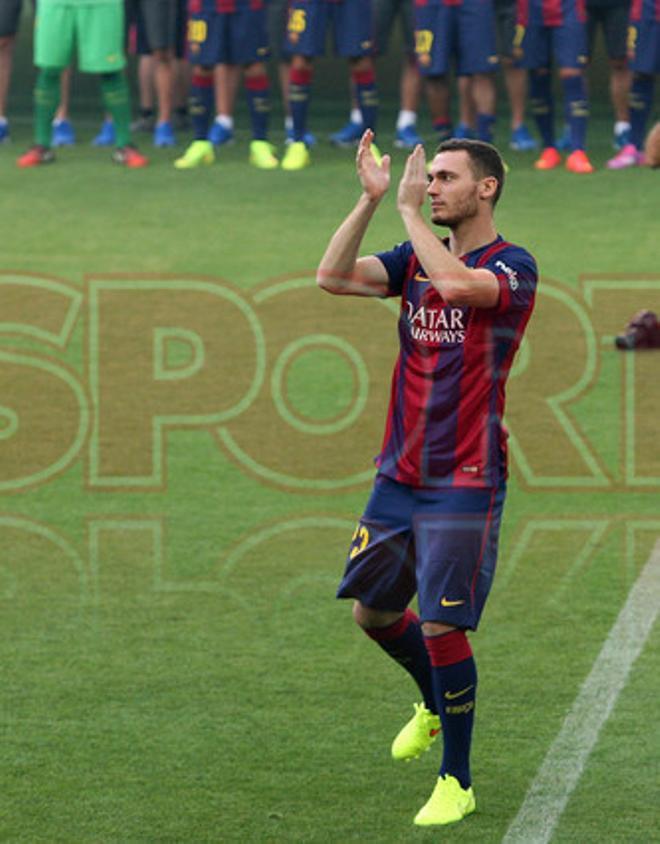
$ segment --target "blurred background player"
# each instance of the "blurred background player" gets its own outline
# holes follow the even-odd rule
[[[593,55],[596,37],[598,29],[602,29],[610,67],[609,85],[610,95],[614,116],[613,140],[615,149],[621,149],[629,140],[630,129],[628,101],[631,77],[627,59],[627,37],[630,0],[587,0],[586,7],[588,46],[588,55],[590,63]],[[570,129],[566,124],[562,135],[557,142],[557,147],[562,150],[570,149]]]
[[[645,164],[643,149],[645,130],[652,109],[654,89],[654,75],[660,74],[660,0],[633,0],[630,13],[629,54],[630,66],[633,76],[629,99],[631,128],[629,141],[607,165],[609,169],[620,169]]]
[[[140,57],[138,69],[140,96],[140,116],[155,118],[155,124],[153,130],[153,142],[156,147],[172,146],[176,144],[172,123],[174,87],[174,65],[177,34],[177,12],[178,0],[126,0],[127,19],[129,24],[135,22],[137,29],[137,52]],[[155,89],[157,112],[154,116],[153,93]]]
[[[139,118],[130,126],[135,131],[152,131],[154,145],[158,147],[174,146],[176,142],[172,122],[175,75],[175,54],[177,39],[177,26],[181,29],[185,23],[181,18],[185,16],[181,0],[124,0],[126,19],[126,37],[138,55]],[[112,146],[115,141],[115,130],[111,116],[107,114],[100,131],[93,141],[95,146]],[[154,107],[157,102],[157,115]]]
[[[609,91],[614,117],[613,139],[615,148],[620,149],[628,143],[630,134],[629,109],[628,103],[631,80],[631,75],[627,59],[627,38],[630,0],[587,0],[586,8],[587,18],[588,52],[590,60],[593,55],[597,30],[602,29],[609,65]]]
[[[588,106],[584,69],[587,62],[587,39],[584,0],[559,0],[552,2],[545,0],[518,0],[517,28],[514,53],[529,71],[531,106],[542,141],[543,151],[534,166],[540,170],[551,170],[560,165],[562,160],[555,141],[554,106],[551,69],[555,59],[563,91],[566,121],[570,134],[570,152],[565,164],[567,171],[584,174],[593,172],[593,168],[585,152]]]
[[[289,100],[293,125],[293,142],[289,145],[282,163],[283,170],[299,170],[310,164],[311,159],[305,140],[307,126],[314,57],[324,54],[327,27],[332,25],[336,53],[348,59],[351,78],[359,110],[364,126],[376,131],[378,104],[372,49],[372,13],[371,0],[291,0],[286,33],[286,49],[291,57],[289,84]]]
[[[417,58],[421,72],[425,78],[431,97],[437,104],[432,113],[437,132],[439,131],[441,118],[434,112],[439,109],[446,93],[452,58],[456,57],[456,72],[459,77],[469,77],[470,81],[462,84],[469,85],[476,112],[476,134],[478,139],[488,142],[492,141],[495,121],[495,85],[494,74],[498,64],[496,51],[494,7],[492,0],[415,0],[415,33]],[[463,92],[466,108],[469,102],[467,92]]]
[[[293,143],[294,137],[289,95],[290,66],[291,58],[287,46],[288,0],[269,0],[268,4],[269,40],[272,55],[276,69],[277,80],[280,91],[284,113],[284,120],[285,140],[287,144]],[[305,132],[304,142],[307,147],[314,146],[317,142],[316,137],[309,130]]]
[[[9,88],[11,76],[16,35],[18,31],[22,7],[22,0],[1,0],[0,5],[0,144],[9,140],[9,123],[7,117],[7,108]]]
[[[226,0],[218,12],[215,0],[190,0],[188,31],[189,56],[193,66],[191,84],[190,109],[194,138],[184,155],[175,162],[176,169],[188,169],[213,162],[215,156],[209,132],[214,101],[214,68],[220,67],[218,74],[229,73],[229,85],[232,78],[237,79],[237,72],[242,68],[252,127],[253,139],[250,144],[250,163],[261,169],[274,169],[279,165],[273,147],[267,140],[270,105],[270,84],[265,62],[269,58],[266,10],[263,0]]]
[[[102,96],[106,110],[112,115],[116,128],[116,149],[112,157],[115,162],[131,168],[143,167],[149,162],[131,145],[129,88],[123,72],[126,63],[124,49],[124,12],[122,0],[97,0],[93,3],[83,4],[76,0],[39,0],[39,12],[35,25],[34,58],[39,71],[34,94],[35,145],[17,160],[18,166],[25,168],[55,161],[51,146],[52,121],[57,109],[60,93],[60,80],[62,72],[71,62],[75,45],[77,49],[78,67],[83,72],[100,75]]]
[[[504,79],[510,110],[510,132],[509,147],[516,151],[524,151],[536,149],[538,145],[524,123],[527,94],[527,73],[519,59],[514,58],[514,44],[517,7],[516,0],[495,0],[495,9],[497,48]]]
[[[422,81],[417,64],[415,49],[413,9],[413,0],[373,0],[374,32],[374,51],[377,58],[384,57],[388,52],[391,34],[394,27],[398,21],[403,48],[399,93],[399,110],[396,124],[394,145],[399,148],[413,149],[415,145],[423,142],[417,131],[416,123],[422,85]],[[352,106],[349,120],[346,125],[330,137],[331,142],[338,146],[349,146],[357,144],[364,131],[365,127],[355,94],[354,86],[350,85]]]

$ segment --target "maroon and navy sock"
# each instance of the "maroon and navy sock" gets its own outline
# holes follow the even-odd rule
[[[270,109],[270,83],[268,75],[264,72],[258,74],[245,77],[245,85],[252,127],[253,140],[267,140]]]
[[[194,140],[207,140],[214,100],[214,84],[212,76],[198,73],[193,70],[188,107],[192,125]]]
[[[289,99],[291,115],[293,123],[293,142],[302,142],[307,130],[307,120],[313,71],[311,68],[292,68],[289,77]]]
[[[635,74],[633,80],[629,97],[631,131],[630,136],[630,141],[639,151],[643,146],[645,129],[652,108],[654,88],[654,76],[643,74]]]
[[[369,69],[362,71],[353,71],[351,74],[358,106],[362,115],[362,120],[364,128],[371,128],[375,133],[377,124],[378,110],[378,97],[374,69]]]
[[[416,682],[422,694],[426,708],[437,715],[431,675],[431,668],[419,619],[415,613],[408,609],[398,621],[386,627],[364,629],[368,636],[378,643],[381,648],[410,674]]]
[[[530,108],[536,122],[539,133],[542,139],[543,148],[555,146],[554,129],[554,103],[552,93],[550,74],[533,71],[530,74]]]
[[[470,753],[477,682],[476,666],[469,641],[463,630],[455,630],[449,633],[425,638],[425,644],[430,658],[432,678],[437,710],[441,720],[444,746],[440,776],[450,774],[458,780],[462,788],[467,788],[471,785],[470,762]]]
[[[565,113],[565,121],[569,128],[571,146],[571,150],[585,150],[587,123],[589,114],[585,78],[581,76],[572,76],[562,79]]]

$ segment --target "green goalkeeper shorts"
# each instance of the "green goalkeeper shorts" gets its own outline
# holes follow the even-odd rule
[[[64,68],[70,64],[76,46],[79,70],[89,73],[111,73],[122,69],[126,63],[124,49],[124,9],[122,0],[105,0],[83,3],[78,0],[39,0],[35,22],[35,40],[34,57],[35,65],[40,68]]]

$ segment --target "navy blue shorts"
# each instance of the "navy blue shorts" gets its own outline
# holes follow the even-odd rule
[[[630,26],[628,35],[629,41],[629,65],[632,70],[639,73],[651,75],[660,73],[660,22],[638,22]]]
[[[456,71],[460,76],[494,72],[498,66],[494,9],[492,3],[476,2],[472,0],[466,0],[461,6],[449,6],[436,2],[421,6],[415,6],[415,47],[419,68],[422,74],[428,76],[439,76],[449,73],[454,59]]]
[[[337,598],[355,598],[367,607],[384,611],[404,611],[417,591],[421,621],[439,622],[465,629],[476,629],[493,579],[496,563],[500,523],[506,491],[504,483],[497,489],[450,488],[441,490],[413,488],[378,474],[369,501],[353,537],[343,578],[337,593]]]
[[[531,70],[549,67],[554,63],[561,68],[584,68],[588,60],[587,30],[585,24],[577,21],[554,27],[539,25],[533,25],[526,28],[523,33],[519,32],[520,46],[522,53],[522,66]]]
[[[329,27],[333,30],[335,51],[337,55],[348,58],[356,58],[373,54],[371,0],[343,0],[336,2],[329,0],[292,0],[289,9],[284,47],[284,52],[289,55],[299,55],[311,57],[324,54],[325,50],[326,34]]]
[[[188,23],[188,49],[189,59],[192,64],[209,67],[218,64],[247,65],[268,60],[269,54],[266,9],[252,10],[246,7],[242,7],[235,12],[229,13],[219,13],[206,10],[191,14]]]

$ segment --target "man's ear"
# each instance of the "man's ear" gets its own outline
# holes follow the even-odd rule
[[[484,178],[480,181],[479,196],[480,199],[491,199],[496,195],[498,184],[498,180],[493,176],[489,176]]]

